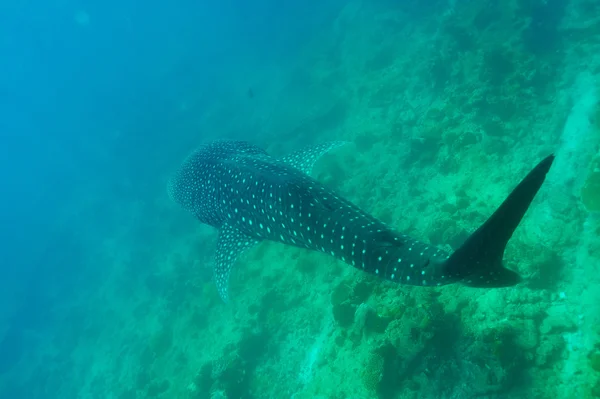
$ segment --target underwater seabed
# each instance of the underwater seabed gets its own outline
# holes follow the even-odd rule
[[[600,396],[600,311],[600,184],[600,105],[598,101],[598,91],[600,87],[597,77],[583,72],[578,78],[573,92],[574,104],[564,128],[560,147],[557,152],[566,162],[561,163],[563,168],[556,171],[555,175],[562,174],[567,177],[562,181],[562,191],[571,186],[577,203],[570,206],[582,208],[579,233],[574,239],[572,247],[563,253],[564,265],[569,274],[570,282],[560,294],[560,299],[564,302],[560,307],[564,317],[576,326],[573,331],[565,332],[566,356],[562,370],[564,384],[559,392],[564,397],[595,397]],[[557,194],[555,189],[551,188],[549,192]]]
[[[267,397],[316,398],[492,398],[515,397],[564,398],[592,398],[600,396],[600,288],[599,265],[600,259],[600,216],[594,207],[598,174],[596,153],[600,138],[594,115],[599,112],[596,78],[585,72],[577,78],[573,89],[566,94],[572,104],[556,149],[557,159],[540,199],[534,204],[516,237],[517,244],[509,252],[510,257],[519,259],[534,272],[531,281],[513,289],[481,291],[449,287],[440,291],[404,290],[352,272],[312,255],[287,253],[270,245],[243,267],[257,270],[257,264],[273,259],[291,265],[303,275],[295,284],[287,268],[287,282],[278,278],[277,288],[257,288],[268,292],[257,313],[272,318],[260,326],[279,337],[280,364],[268,358],[269,334],[259,333],[261,364],[248,369],[243,364],[254,364],[250,357],[230,369],[232,375],[245,375],[244,386]],[[203,378],[204,387],[216,397],[234,397],[240,388],[224,373],[213,379]],[[311,287],[320,287],[331,295],[328,302],[316,307],[304,298],[316,299]],[[326,276],[333,273],[334,280],[315,275],[315,269]],[[248,371],[254,372],[254,383],[247,381]],[[550,146],[543,144],[539,147],[545,151]],[[277,310],[268,308],[278,302]],[[416,200],[425,204],[427,198]],[[280,329],[288,330],[282,337]]]
[[[248,99],[246,86],[230,90],[241,95],[227,103],[211,102],[210,112],[196,111],[185,142],[198,142],[201,131],[221,136],[256,129],[261,133],[253,141],[275,155],[287,154],[302,145],[342,139],[355,144],[321,160],[315,176],[382,220],[416,237],[452,249],[484,221],[525,173],[553,150],[558,155],[545,183],[507,248],[506,263],[527,278],[521,285],[487,291],[457,285],[434,289],[404,287],[372,277],[323,255],[264,242],[239,260],[232,274],[229,305],[222,304],[211,276],[216,234],[179,212],[163,192],[156,198],[124,204],[119,197],[77,198],[69,206],[82,212],[76,218],[84,221],[99,208],[116,202],[118,226],[104,237],[85,237],[93,246],[81,282],[94,281],[55,308],[53,325],[17,340],[12,333],[3,338],[17,349],[13,361],[0,361],[0,397],[22,399],[439,399],[600,399],[600,180],[598,79],[600,46],[600,3],[594,0],[544,1],[350,1],[324,36],[317,38],[289,71],[272,65],[280,74],[253,82],[253,97]]]
[[[572,320],[576,326],[576,330],[564,334],[567,354],[562,371],[562,378],[565,383],[561,390],[563,397],[576,397],[583,398],[600,396],[600,331],[600,278],[598,278],[600,259],[600,245],[597,240],[600,235],[600,214],[592,213],[585,219],[578,246],[570,253],[564,255],[573,255],[572,270],[573,281],[565,293],[560,293],[566,304],[563,309],[565,318]]]
[[[591,163],[588,175],[581,190],[581,200],[586,209],[590,212],[595,213],[600,212],[600,154],[599,152]]]

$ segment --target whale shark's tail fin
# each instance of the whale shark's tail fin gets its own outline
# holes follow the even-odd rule
[[[540,162],[516,187],[487,221],[476,230],[442,265],[444,274],[458,279],[461,283],[473,287],[503,287],[515,285],[521,280],[520,275],[503,267],[502,260],[506,245],[519,224],[541,186],[554,160],[554,155],[550,155]]]

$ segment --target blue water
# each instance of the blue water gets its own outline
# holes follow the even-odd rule
[[[307,1],[242,0],[165,2],[38,0],[0,4],[0,389],[0,398],[30,399],[113,398],[525,398],[600,397],[600,359],[596,323],[597,253],[597,215],[578,198],[598,146],[597,70],[598,6],[592,0],[520,1],[513,7],[498,1]],[[465,289],[421,291],[372,280],[342,264],[294,249],[265,244],[241,261],[231,284],[232,304],[221,304],[212,279],[211,262],[217,235],[168,202],[166,181],[188,153],[204,141],[223,138],[249,140],[278,157],[301,146],[333,140],[352,141],[352,148],[325,157],[315,176],[388,223],[439,246],[460,241],[490,214],[527,170],[545,154],[567,148],[568,156],[534,206],[508,255],[534,283],[491,292]],[[585,110],[577,109],[577,99],[586,96]]]

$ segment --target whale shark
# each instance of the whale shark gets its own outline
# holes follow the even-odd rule
[[[311,172],[316,161],[324,154],[345,144],[341,141],[329,142],[305,148],[280,158],[273,157],[264,150],[248,142],[232,140],[219,140],[206,143],[191,153],[169,179],[167,189],[169,197],[201,222],[219,229],[214,264],[214,275],[219,295],[226,303],[229,299],[228,284],[232,268],[240,255],[264,240],[268,240],[324,253],[358,269],[396,283],[416,286],[433,287],[456,283],[482,288],[494,288],[512,286],[522,281],[519,274],[503,266],[504,251],[507,244],[543,183],[554,159],[553,153],[541,160],[520,182],[485,222],[469,236],[461,246],[451,253],[425,242],[417,240],[389,226],[312,177]]]

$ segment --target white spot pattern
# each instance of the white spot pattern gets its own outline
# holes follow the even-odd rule
[[[389,280],[418,285],[448,284],[456,280],[456,276],[442,275],[435,259],[444,260],[448,254],[428,245],[410,239],[398,233],[307,175],[318,158],[326,152],[344,143],[338,142],[321,145],[295,153],[278,161],[259,148],[248,143],[236,141],[217,141],[200,148],[187,158],[168,185],[169,196],[185,209],[191,212],[202,222],[220,229],[215,268],[215,276],[219,293],[225,301],[228,297],[228,282],[232,265],[242,252],[264,239],[271,240],[327,253],[357,268],[380,276]]]

